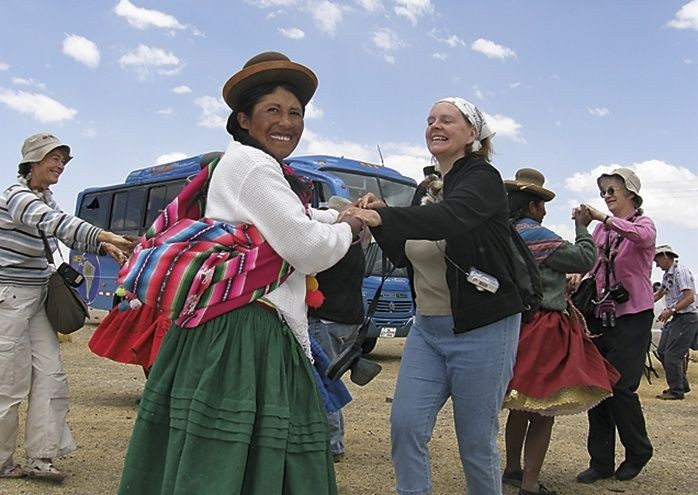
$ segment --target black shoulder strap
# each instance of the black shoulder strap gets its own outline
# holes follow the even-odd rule
[[[48,263],[55,266],[54,260],[47,238],[45,234],[42,230],[38,229],[41,236],[44,246],[45,253]]]

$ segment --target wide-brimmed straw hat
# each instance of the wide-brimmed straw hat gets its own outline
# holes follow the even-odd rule
[[[242,69],[232,76],[225,84],[222,91],[223,98],[229,107],[235,112],[238,108],[239,99],[242,93],[251,88],[260,85],[275,82],[292,84],[298,91],[297,96],[303,106],[307,105],[316,90],[318,83],[316,75],[308,68],[300,64],[293,62],[284,54],[272,51],[258,54],[246,62]]]
[[[636,196],[638,201],[638,207],[642,204],[643,200],[639,193],[641,186],[641,182],[638,176],[631,169],[625,168],[618,168],[609,173],[605,173],[598,177],[597,184],[601,189],[601,179],[608,178],[614,176],[620,177],[624,182],[625,188]]]
[[[678,258],[679,256],[672,248],[670,245],[660,245],[655,248],[655,257],[662,254],[666,254],[674,258]]]
[[[545,201],[550,201],[555,197],[555,193],[543,187],[545,180],[544,175],[540,172],[531,168],[522,168],[517,171],[514,180],[504,180],[507,191],[521,191],[530,193],[540,197]]]
[[[68,161],[72,159],[70,147],[62,142],[52,134],[44,132],[32,135],[25,140],[21,148],[22,158],[19,164],[40,162],[53,150],[61,147],[66,149],[68,154]]]

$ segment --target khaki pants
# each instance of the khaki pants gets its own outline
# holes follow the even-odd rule
[[[75,444],[66,421],[69,403],[69,394],[67,378],[63,368],[57,336],[47,318],[44,307],[46,287],[21,287],[0,285],[0,465],[7,461],[15,451],[19,419],[18,412],[20,403],[28,396],[28,405],[25,432],[25,451],[28,458],[56,458],[75,450]]]

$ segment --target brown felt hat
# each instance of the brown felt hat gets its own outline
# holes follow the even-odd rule
[[[514,180],[504,180],[507,191],[521,191],[530,193],[540,197],[545,201],[550,201],[555,197],[555,193],[542,187],[545,181],[544,175],[540,172],[531,168],[522,168],[517,171]]]
[[[316,75],[308,68],[300,64],[293,62],[284,54],[272,51],[258,54],[246,62],[242,69],[229,78],[223,87],[222,94],[227,105],[235,112],[237,108],[241,94],[252,87],[272,82],[289,83],[298,90],[298,96],[302,105],[307,105],[316,90],[318,83]]]

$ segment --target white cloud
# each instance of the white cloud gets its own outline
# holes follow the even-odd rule
[[[501,137],[508,138],[516,142],[522,143],[526,143],[526,141],[521,135],[522,125],[517,122],[512,118],[499,114],[491,115],[483,112],[485,120],[492,131],[496,132],[496,137],[503,138]]]
[[[316,105],[311,100],[306,107],[304,117],[306,119],[314,120],[321,119],[324,115],[324,111]]]
[[[73,119],[77,113],[77,110],[70,108],[55,100],[43,94],[30,93],[22,91],[13,91],[0,87],[0,101],[11,109],[21,113],[30,115],[35,119],[43,123],[56,122],[60,122]]]
[[[157,114],[163,116],[167,118],[170,118],[176,115],[176,113],[174,109],[170,108],[164,108],[166,109],[161,109],[157,111]]]
[[[624,167],[629,168],[636,172],[641,181],[640,195],[643,199],[643,208],[656,224],[665,228],[669,225],[693,229],[698,229],[698,202],[694,201],[698,193],[698,175],[687,168],[670,164],[660,160],[653,159],[637,163],[627,164],[611,164],[597,167],[587,172],[576,173],[565,180],[566,188],[580,197],[576,203],[587,202],[603,211],[607,210],[603,201],[599,196],[596,180],[602,173],[607,173],[618,167]]]
[[[182,64],[178,57],[172,53],[159,48],[151,47],[140,44],[135,52],[130,52],[120,57],[119,62],[122,68],[129,69],[133,69],[141,78],[145,78],[155,67],[158,74],[168,76],[176,74],[182,69]]]
[[[8,70],[10,66],[8,64],[0,62],[0,71],[6,71]]]
[[[118,16],[125,17],[130,25],[138,29],[145,29],[149,27],[153,27],[167,29],[185,29],[186,27],[179,22],[175,17],[157,10],[142,8],[136,6],[128,0],[120,0],[114,9],[114,11]]]
[[[278,28],[278,31],[285,37],[290,39],[299,40],[305,38],[305,33],[303,30],[296,28]]]
[[[45,89],[47,85],[43,83],[30,78],[30,79],[23,78],[17,77],[12,77],[11,82],[16,85],[19,85],[35,87],[41,89]]]
[[[180,85],[172,88],[172,92],[173,92],[177,94],[186,94],[191,93],[192,90],[186,85]]]
[[[388,28],[382,28],[373,32],[371,38],[373,43],[383,54],[384,59],[389,63],[394,63],[395,61],[394,57],[391,52],[393,52],[406,45],[405,44],[394,31]]]
[[[359,5],[367,11],[372,13],[379,12],[384,10],[383,4],[381,0],[355,0]]]
[[[687,29],[698,30],[698,0],[692,0],[680,8],[675,15],[674,19],[668,22],[667,26],[677,29]]]
[[[438,60],[445,60],[448,58],[448,54],[443,53],[439,52],[436,52],[432,54],[432,57]]]
[[[433,12],[433,6],[430,0],[394,0],[395,5],[394,7],[394,11],[397,15],[407,17],[413,25],[416,25],[418,18],[429,13]]]
[[[475,95],[478,99],[483,100],[485,97],[484,93],[479,89],[476,89],[475,91]]]
[[[296,4],[296,0],[244,0],[247,4],[261,8],[291,6]]]
[[[603,107],[588,107],[587,109],[588,113],[594,116],[599,117],[603,117],[607,116],[611,113],[610,112],[607,108]]]
[[[342,10],[338,5],[327,0],[308,0],[308,7],[314,20],[316,27],[322,32],[330,36],[334,36],[343,17]]]
[[[511,49],[502,45],[500,45],[492,41],[480,38],[471,44],[471,49],[484,55],[489,58],[498,58],[502,60],[509,58],[516,58],[516,53]]]
[[[96,44],[92,41],[84,37],[72,34],[66,34],[63,44],[62,50],[64,54],[71,57],[89,68],[94,69],[100,64],[100,52]]]
[[[693,60],[690,58],[684,58],[683,61],[683,63],[687,65],[691,65],[693,64]]]
[[[522,85],[521,84],[520,82],[509,83],[509,87],[513,89],[518,87]]]
[[[181,160],[189,157],[191,155],[181,152],[169,152],[171,153],[166,153],[159,156],[155,159],[155,164],[158,165],[169,163]]]
[[[440,37],[436,29],[432,29],[429,33],[430,36],[437,41],[445,44],[452,48],[455,48],[460,46],[463,47],[467,46],[466,42],[462,39],[455,35],[451,35],[444,38]]]
[[[92,127],[87,127],[82,131],[82,135],[87,138],[93,139],[93,138],[97,137],[97,130]]]
[[[221,98],[217,98],[209,96],[202,96],[204,97],[199,97],[194,100],[195,104],[201,108],[201,114],[197,122],[197,126],[214,129],[225,128],[228,116],[231,113],[228,107]]]

